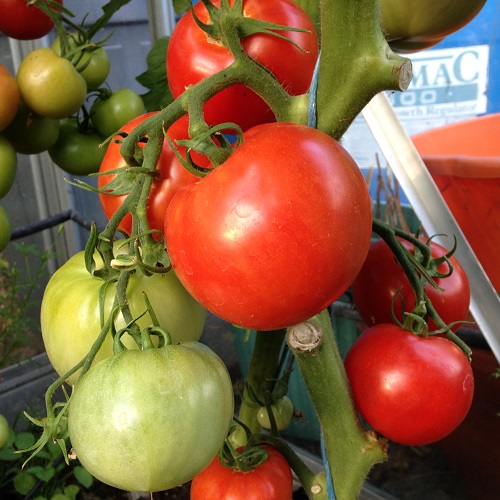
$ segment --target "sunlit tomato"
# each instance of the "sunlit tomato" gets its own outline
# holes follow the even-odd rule
[[[0,134],[0,198],[3,198],[10,190],[14,182],[17,169],[17,157],[15,149],[7,139]]]
[[[381,324],[368,328],[355,342],[346,357],[345,366],[356,406],[368,424],[388,439],[406,445],[418,446],[436,442],[454,431],[465,417],[471,405],[474,389],[474,380],[471,365],[462,351],[452,342],[442,337],[421,337],[392,324]]]
[[[10,221],[6,212],[2,206],[0,206],[0,252],[2,252],[7,246],[10,240],[11,236],[11,228]]]
[[[105,82],[110,70],[110,62],[106,51],[101,47],[88,49],[83,52],[76,52],[71,60],[74,61],[76,68],[84,79],[87,85],[88,89],[97,89]],[[78,34],[71,34],[68,39],[71,52],[78,46]],[[57,55],[61,55],[60,41],[58,37],[50,47]],[[83,43],[90,43],[84,40]]]
[[[32,2],[25,0],[0,0],[0,31],[7,36],[20,40],[31,40],[40,38],[50,32],[53,28],[54,24],[48,15],[44,13]],[[61,4],[62,0],[54,0]]]
[[[165,212],[167,207],[175,193],[185,186],[199,181],[199,178],[189,173],[178,160],[169,144],[164,140],[162,153],[157,166],[160,176],[153,183],[148,202],[148,220],[151,228],[156,229],[163,232]],[[127,166],[120,153],[120,144],[110,142],[100,168],[100,173]],[[106,216],[110,218],[122,204],[125,196],[116,196],[100,193],[99,197]],[[167,133],[172,141],[188,138],[187,129],[188,125],[187,118],[183,118],[172,124]],[[138,117],[132,120],[120,130],[124,132],[130,132],[139,124],[157,112],[152,112]],[[129,213],[120,224],[120,228],[130,235],[132,225],[132,219]],[[111,174],[98,176],[98,185],[101,189],[116,176]],[[208,159],[198,154],[195,161],[202,166],[208,166]],[[178,150],[184,157],[186,148],[178,146]]]
[[[243,10],[245,17],[263,20],[278,24],[307,30],[307,32],[280,31],[279,34],[294,41],[302,50],[285,40],[266,34],[255,34],[242,39],[242,47],[248,55],[273,73],[282,86],[292,95],[306,93],[309,89],[318,53],[318,43],[314,26],[304,11],[292,0],[263,1],[259,0],[243,0]],[[234,60],[231,52],[220,43],[215,41],[196,24],[190,11],[183,16],[174,29],[169,44],[167,55],[167,73],[169,85],[174,99],[181,95],[187,86],[195,84],[229,66]],[[238,84],[222,91],[208,101],[204,109],[206,121],[213,125],[226,122],[235,122],[244,130],[261,123],[274,121],[275,117],[265,102],[251,90]],[[194,12],[201,22],[205,23],[209,22],[208,14],[202,2],[194,5]],[[214,5],[220,6],[220,2],[215,0]]]
[[[410,53],[431,47],[442,41],[447,36],[457,31],[473,19],[482,8],[487,0],[380,0],[381,25],[392,49],[401,53]]]
[[[100,165],[106,151],[106,147],[100,147],[104,140],[94,129],[80,130],[76,118],[68,118],[61,121],[61,125],[59,135],[57,141],[49,150],[49,154],[53,162],[63,170],[68,173],[82,176],[91,174],[99,171]]]
[[[16,80],[3,65],[0,64],[0,131],[4,130],[14,118],[18,110],[20,103],[20,92]]]
[[[78,458],[86,469],[99,480],[109,485],[130,491],[152,492],[168,489],[190,480],[210,463],[223,444],[233,418],[233,391],[230,377],[222,360],[205,345],[195,342],[142,350],[124,351],[92,367],[75,386],[69,408],[68,423],[70,440]]]
[[[79,362],[87,353],[101,330],[99,303],[99,291],[103,283],[101,279],[91,276],[85,268],[84,253],[80,252],[71,258],[56,271],[49,281],[44,293],[41,306],[41,328],[44,344],[50,361],[54,368],[60,375],[64,374]],[[137,317],[146,310],[143,293],[146,293],[161,326],[169,331],[173,343],[200,339],[205,319],[205,311],[186,291],[172,271],[164,275],[155,274],[149,278],[138,272],[131,275],[127,295],[132,315]],[[109,334],[96,357],[96,362],[113,355],[112,342]],[[112,283],[107,288],[104,312],[106,320],[111,311],[116,284]],[[137,320],[138,325],[142,328],[153,325],[150,316],[146,315]],[[130,349],[136,344],[128,334],[121,338]],[[115,320],[117,329],[126,326],[121,315]],[[76,382],[77,374],[68,379],[69,384]],[[102,261],[96,257],[98,268],[102,266]]]
[[[294,325],[317,314],[344,293],[361,268],[370,245],[371,229],[371,202],[365,180],[354,160],[337,141],[319,130],[292,123],[272,123],[255,127],[244,134],[243,143],[228,160],[200,181],[178,192],[169,206],[165,220],[165,231],[168,254],[179,278],[194,297],[213,313],[234,324],[254,329],[271,330]]]
[[[48,48],[41,48],[33,51],[23,59],[18,69],[16,77],[20,90],[22,99],[30,109],[43,116],[55,119],[67,118],[77,112],[83,104],[87,93],[87,86],[85,81],[72,64],[66,59],[58,56],[55,52]]]
[[[284,456],[271,446],[263,445],[268,454],[268,459],[253,470],[247,471],[236,470],[222,465],[217,456],[205,470],[195,477],[191,484],[190,495],[191,500],[205,500],[209,499],[228,500],[291,500],[293,491],[293,481],[290,467]]]
[[[54,145],[58,138],[60,129],[60,121],[54,119],[39,115],[28,108],[22,101],[18,111],[12,121],[3,133],[9,140],[12,144],[17,152],[23,154],[38,154],[48,150]]]
[[[382,240],[377,240],[371,244],[366,260],[359,274],[352,284],[352,292],[353,300],[361,316],[368,326],[380,323],[393,323],[391,307],[394,298],[393,309],[396,317],[401,323],[403,319],[403,300],[405,312],[410,312],[414,309],[416,300],[414,292],[407,277],[387,244]],[[468,279],[457,258],[453,256],[449,259],[454,271],[450,276],[441,278],[437,277],[433,279],[442,290],[437,289],[427,283],[424,290],[443,321],[447,324],[464,321],[468,315],[470,300],[470,288]],[[432,258],[439,258],[448,252],[445,248],[435,242],[430,242]],[[438,266],[437,271],[444,274],[449,273],[449,265],[444,262]],[[413,252],[413,245],[405,240],[400,240],[406,249]],[[431,331],[438,329],[433,320],[428,320],[428,326]],[[457,323],[452,329],[457,330],[461,323]]]
[[[145,113],[145,107],[142,98],[134,91],[130,89],[120,89],[115,91],[110,95],[105,98],[97,98],[93,104],[90,111],[92,122],[96,128],[104,137],[108,137],[116,133],[129,122],[136,117]]]

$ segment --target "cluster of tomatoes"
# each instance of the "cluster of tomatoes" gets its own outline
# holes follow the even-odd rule
[[[26,155],[37,154],[47,151],[55,164],[63,170],[73,175],[86,175],[98,171],[106,149],[105,140],[133,117],[145,112],[144,104],[140,96],[131,89],[119,89],[113,92],[104,87],[110,68],[110,62],[103,46],[86,40],[82,33],[73,32],[68,35],[65,56],[61,57],[61,42],[58,37],[50,48],[35,49],[23,59],[15,76],[0,64],[0,156],[2,160],[0,172],[0,198],[6,195],[14,183],[17,167],[17,153]],[[0,2],[0,31],[7,36],[20,40],[37,39],[49,33],[54,27],[53,21],[43,12],[35,6],[28,6],[25,0]],[[0,223],[1,227],[0,250],[7,246],[10,236],[7,213],[0,207]]]
[[[441,439],[460,423],[470,406],[474,383],[469,361],[455,344],[442,336],[418,336],[393,323],[392,311],[413,311],[415,297],[391,251],[380,242],[372,243],[372,206],[366,183],[356,163],[340,144],[322,131],[301,124],[278,122],[268,105],[250,89],[239,83],[214,94],[204,105],[204,119],[211,125],[233,122],[243,130],[242,142],[225,162],[201,179],[186,170],[187,149],[176,141],[189,140],[187,116],[178,119],[164,132],[170,141],[164,140],[146,206],[149,228],[163,237],[173,270],[148,277],[135,268],[129,275],[124,302],[141,337],[115,303],[122,276],[107,278],[104,259],[79,252],[53,275],[44,293],[40,323],[47,353],[56,371],[74,386],[67,414],[67,429],[74,451],[84,466],[102,482],[130,491],[161,491],[193,479],[192,499],[221,496],[236,475],[227,473],[216,456],[229,432],[233,416],[233,389],[226,367],[217,355],[199,342],[206,309],[237,326],[264,331],[280,330],[307,320],[326,308],[352,285],[354,300],[369,327],[349,351],[345,364],[357,408],[369,424],[387,438],[406,444],[422,444]],[[95,138],[96,146],[119,130],[123,136],[154,116],[139,104],[132,115],[111,122],[114,98],[131,103],[134,97],[117,90],[106,100],[97,100],[90,109],[85,133],[77,116],[89,92],[103,85],[110,67],[102,47],[94,46],[72,61],[60,55],[60,41],[50,48],[34,51],[21,63],[14,86],[24,104],[21,127],[40,116],[46,130],[55,122],[54,143],[44,147],[59,166],[75,174],[99,171],[99,198],[109,219],[123,206],[130,191],[115,181],[129,173],[118,143],[112,141],[88,171],[81,170],[81,157],[64,160],[63,144],[76,134]],[[281,37],[256,34],[243,38],[242,49],[292,95],[307,94],[318,55],[318,40],[313,23],[294,0],[245,0],[245,16],[301,30],[280,32]],[[179,21],[171,37],[166,58],[168,84],[175,100],[191,87],[230,66],[234,59],[230,51],[207,34],[199,25],[208,24],[209,14],[201,1]],[[468,312],[468,282],[458,263],[451,257],[442,261],[444,268],[453,260],[454,273],[433,280],[447,292],[429,286],[425,288],[441,318],[448,323],[463,321]],[[289,464],[272,448],[267,448],[268,458],[255,469],[262,488],[279,485],[273,498],[290,499],[292,482]],[[269,405],[276,414],[259,411],[259,422],[264,428],[290,421],[294,405],[283,397]],[[123,217],[118,228],[133,239],[137,236],[130,212]],[[131,251],[116,243],[114,261],[129,262]],[[83,361],[101,337],[103,341],[90,368]],[[198,166],[212,168],[209,158],[191,151]],[[9,130],[16,122],[14,115],[4,128],[14,150],[20,152]],[[78,35],[67,40],[78,55]],[[433,244],[436,259],[446,251]],[[246,488],[240,476],[237,488]],[[62,78],[67,92],[60,93]],[[79,378],[80,367],[88,371]]]

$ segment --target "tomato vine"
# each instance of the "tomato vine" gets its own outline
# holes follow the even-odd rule
[[[92,228],[85,255],[86,268],[90,274],[103,280],[102,291],[111,281],[117,284],[111,313],[103,321],[91,350],[79,363],[50,386],[46,394],[47,422],[31,421],[44,428],[40,441],[27,451],[38,452],[50,438],[57,440],[66,457],[67,415],[72,403],[69,395],[65,403],[52,403],[54,392],[73,374],[81,369],[80,381],[85,374],[92,374],[91,365],[109,331],[116,341],[117,351],[121,350],[120,334],[115,327],[116,316],[121,312],[126,324],[125,328],[144,350],[154,349],[148,339],[151,332],[140,329],[128,303],[127,290],[132,273],[148,275],[170,272],[171,264],[162,232],[151,228],[147,214],[147,204],[168,128],[187,114],[189,121],[189,138],[180,142],[169,141],[174,149],[178,144],[208,157],[213,167],[222,169],[235,150],[220,132],[228,129],[240,131],[238,124],[207,124],[204,107],[208,100],[233,84],[242,84],[256,93],[266,102],[278,122],[292,122],[304,126],[309,123],[310,101],[316,102],[315,126],[324,134],[338,140],[373,96],[384,90],[404,91],[411,81],[411,62],[392,51],[381,30],[378,0],[329,0],[301,2],[307,10],[320,13],[321,49],[316,83],[312,92],[292,96],[272,73],[245,53],[241,38],[261,33],[278,37],[288,27],[249,18],[243,15],[243,0],[221,0],[219,8],[208,0],[201,0],[210,15],[210,24],[198,22],[198,26],[230,51],[235,60],[228,67],[192,85],[163,109],[140,123],[130,132],[122,135],[120,151],[127,166],[112,173],[133,178],[131,188],[103,231]],[[386,459],[387,441],[361,426],[350,392],[347,376],[336,343],[328,311],[324,311],[307,320],[280,330],[258,331],[239,417],[240,424],[230,435],[231,447],[271,444],[283,454],[302,482],[310,498],[327,499],[326,473],[313,474],[280,435],[274,417],[270,416],[272,432],[264,434],[258,420],[259,406],[251,403],[257,399],[269,410],[273,402],[270,398],[285,339],[301,370],[322,427],[328,461],[338,499],[356,497],[369,471],[374,464]],[[470,351],[441,319],[425,293],[424,281],[432,282],[432,276],[426,274],[425,264],[430,258],[429,248],[416,237],[404,234],[374,219],[372,228],[387,241],[403,266],[417,297],[417,302],[442,330],[470,356]],[[75,56],[62,21],[78,31],[83,38],[81,49],[86,49],[97,29],[106,23],[121,2],[114,2],[89,32],[83,33],[76,25],[52,11],[48,2],[40,5],[55,21],[64,58]],[[117,255],[114,244],[121,222],[128,214],[132,214],[132,227],[125,240],[129,247],[126,254]],[[406,238],[423,253],[424,265],[418,264],[398,242],[397,236]],[[96,251],[102,259],[104,268],[98,270],[94,256]],[[155,316],[149,304],[147,308],[154,320]],[[186,167],[196,168],[188,159]]]

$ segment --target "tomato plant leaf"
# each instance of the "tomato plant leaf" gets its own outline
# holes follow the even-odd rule
[[[26,472],[34,475],[38,479],[46,483],[50,481],[54,477],[55,473],[55,469],[53,467],[49,466],[45,468],[39,465],[35,465],[27,469]]]
[[[113,15],[116,12],[122,7],[130,2],[130,0],[111,0],[102,7],[104,14],[93,23],[87,31],[88,37],[91,40],[99,30],[107,25],[110,19]]]
[[[74,467],[74,473],[75,477],[79,483],[87,489],[91,487],[93,483],[94,479],[92,475],[82,466],[78,465]]]
[[[158,39],[148,53],[146,60],[148,68],[145,72],[136,77],[136,80],[142,85],[150,90],[141,96],[147,111],[158,111],[172,102],[173,98],[168,85],[166,73],[166,53],[170,37],[165,36]]]
[[[21,432],[16,435],[15,444],[16,448],[19,449],[27,448],[33,445],[36,441],[34,435],[30,432]]]
[[[191,4],[191,0],[173,0],[173,5],[175,12],[177,15],[181,15],[185,13],[190,8]]]

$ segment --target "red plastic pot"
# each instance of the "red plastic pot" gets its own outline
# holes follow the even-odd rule
[[[500,266],[498,262],[498,251],[500,241],[500,112],[440,127],[415,135],[412,139],[423,160],[476,255],[496,290],[500,292]]]

